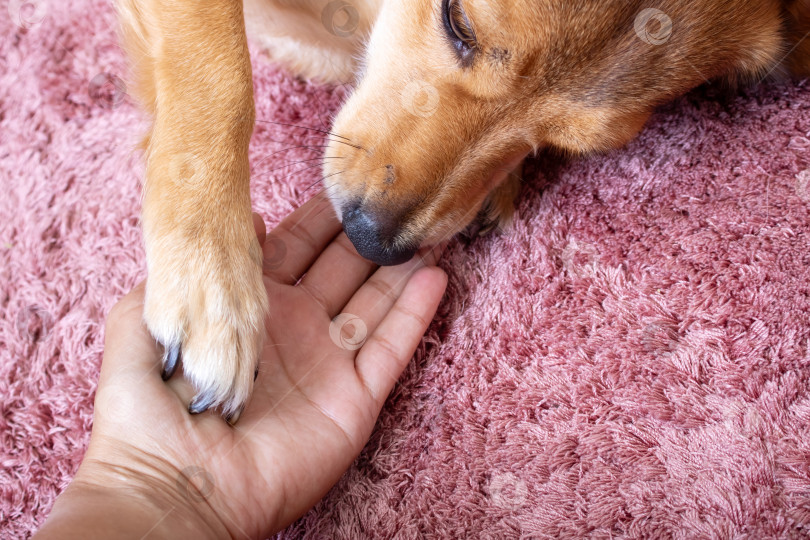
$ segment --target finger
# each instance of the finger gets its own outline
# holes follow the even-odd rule
[[[376,265],[359,255],[345,233],[341,233],[328,246],[311,267],[301,282],[302,289],[308,292],[324,309],[331,319],[338,314],[359,288],[369,277]]]
[[[413,274],[391,310],[359,351],[356,361],[356,369],[359,377],[368,390],[379,410],[405,367],[410,360],[435,313],[447,285],[447,276],[439,267],[426,267],[420,269]]]
[[[105,345],[98,387],[106,386],[109,381],[123,379],[136,381],[140,384],[147,384],[151,377],[160,382],[161,361],[163,349],[150,333],[143,320],[143,312],[145,296],[145,280],[117,302],[107,317],[105,328]],[[182,398],[178,402],[182,409],[194,395],[194,388],[182,377],[173,377],[166,385]]]
[[[418,270],[426,265],[431,266],[435,265],[439,258],[445,244],[435,247],[421,250],[409,262],[393,267],[381,267],[363,284],[351,298],[342,310],[343,313],[353,315],[363,321],[366,332],[372,333],[388,313],[402,293],[411,276]],[[334,314],[329,316],[334,319]]]
[[[141,370],[155,369],[161,353],[160,348],[156,341],[150,334],[143,320],[143,310],[145,291],[145,281],[143,281],[115,304],[108,315],[105,326],[105,335],[104,356],[102,366],[102,374],[108,370],[116,370],[122,364]],[[126,354],[120,353],[127,350]]]
[[[266,226],[263,219],[259,214],[254,212],[252,216],[254,228],[260,245],[264,245],[266,238]]]
[[[263,268],[266,275],[280,282],[290,284],[296,283],[340,230],[341,226],[326,195],[321,192],[284,219],[277,227],[268,233],[263,250]]]

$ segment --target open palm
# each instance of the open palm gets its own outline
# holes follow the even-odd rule
[[[86,460],[101,470],[129,471],[141,484],[172,493],[171,504],[186,514],[190,508],[223,526],[232,537],[262,537],[290,523],[318,501],[349,467],[367,441],[383,403],[415,349],[437,307],[447,281],[443,272],[434,266],[439,250],[425,251],[406,264],[378,269],[357,255],[323,197],[317,197],[300,208],[266,236],[260,219],[256,230],[264,249],[264,279],[272,308],[267,321],[267,337],[252,398],[235,427],[230,426],[214,411],[191,417],[185,409],[195,390],[179,375],[164,383],[160,376],[160,351],[142,323],[143,283],[116,305],[108,320],[104,360],[96,400],[93,434]]]

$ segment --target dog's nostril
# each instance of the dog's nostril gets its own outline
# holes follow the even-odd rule
[[[350,204],[344,207],[342,214],[344,230],[360,255],[381,266],[401,264],[410,259],[416,251],[416,247],[394,247],[393,242],[398,232],[398,223],[391,219],[381,218],[379,214]]]
[[[342,221],[344,224],[348,221],[353,221],[357,218],[360,211],[359,205],[352,207],[344,207],[342,213]]]

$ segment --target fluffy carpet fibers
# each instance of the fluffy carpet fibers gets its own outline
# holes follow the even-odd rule
[[[442,264],[451,277],[447,295],[425,340],[391,396],[363,454],[322,502],[280,536],[284,538],[638,538],[796,538],[810,535],[810,215],[810,84],[795,80],[729,93],[708,86],[658,111],[634,143],[610,155],[568,160],[545,154],[530,163],[514,228],[504,234],[452,242]],[[55,2],[28,16],[42,20],[26,30],[0,15],[0,465],[0,522],[3,537],[22,537],[34,531],[76,470],[87,444],[103,341],[103,319],[114,302],[144,276],[144,257],[138,225],[140,164],[132,148],[142,129],[142,118],[118,81],[125,74],[109,4],[95,0]],[[254,205],[271,226],[309,197],[319,169],[291,162],[319,157],[321,140],[304,130],[258,122],[252,147]],[[346,97],[344,91],[302,83],[256,54],[254,65],[258,119],[322,127]]]

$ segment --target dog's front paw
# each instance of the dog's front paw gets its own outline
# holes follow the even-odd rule
[[[182,361],[183,371],[197,391],[187,409],[194,415],[212,407],[221,407],[222,413],[229,422],[236,421],[251,393],[265,332],[264,322],[268,307],[267,295],[262,280],[260,247],[254,235],[251,240],[226,245],[222,242],[184,241],[166,237],[147,241],[148,272],[144,318],[150,332],[164,347],[163,378],[168,380]]]

